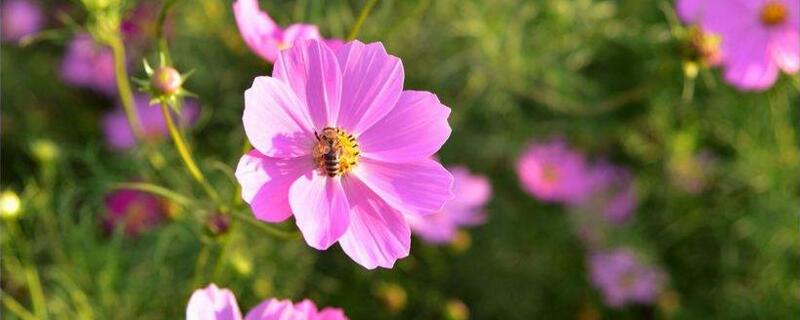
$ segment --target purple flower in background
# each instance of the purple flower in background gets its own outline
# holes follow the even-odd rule
[[[436,244],[443,244],[453,240],[460,226],[472,226],[483,224],[487,218],[483,208],[490,198],[491,194],[491,187],[486,177],[472,175],[466,167],[456,167],[449,169],[454,178],[453,192],[456,197],[447,202],[439,212],[424,216],[409,215],[406,217],[411,227],[412,231],[428,242]]]
[[[635,187],[633,183],[631,173],[626,169],[606,162],[602,162],[592,166],[590,170],[592,190],[592,195],[585,203],[579,204],[598,211],[610,222],[618,224],[624,223],[636,208],[638,204]]]
[[[626,249],[617,249],[609,252],[597,252],[590,255],[589,263],[590,280],[595,287],[600,290],[608,306],[618,308],[631,303],[649,304],[654,302],[662,287],[665,278],[661,271],[653,267],[645,265],[638,261],[632,252]]]
[[[114,231],[118,226],[124,225],[124,233],[128,236],[136,236],[156,225],[160,224],[166,217],[166,211],[163,202],[156,196],[136,190],[118,190],[109,194],[106,198],[106,214],[103,220],[103,227],[109,233]]]
[[[326,308],[319,310],[313,302],[307,299],[297,304],[287,300],[267,299],[247,313],[244,320],[348,320],[341,308]],[[223,288],[221,289],[211,283],[208,287],[196,290],[191,297],[186,310],[186,320],[243,320],[242,315],[234,295],[230,290]]]
[[[241,35],[248,46],[259,56],[271,62],[276,60],[280,51],[290,48],[297,41],[315,39],[322,40],[335,51],[345,43],[339,39],[324,40],[316,25],[299,23],[291,25],[284,29],[279,26],[266,12],[261,10],[257,0],[237,0],[233,5],[234,14]]]
[[[106,142],[112,149],[121,150],[129,149],[135,146],[136,141],[126,116],[121,106],[117,106],[114,110],[105,115],[102,120],[103,134],[104,132]],[[135,97],[135,106],[142,126],[144,139],[158,139],[168,135],[168,129],[160,106],[156,105],[150,105],[150,100],[148,96],[144,94],[137,94]],[[176,121],[179,126],[187,127],[194,123],[199,115],[200,107],[196,100],[184,100],[183,107],[181,112]]]
[[[677,11],[682,20],[688,23],[697,23],[705,30],[719,35],[722,39],[721,47],[724,54],[723,62],[725,80],[743,90],[763,90],[771,87],[778,78],[779,70],[789,73],[797,73],[800,68],[800,5],[794,0],[678,0]]]
[[[26,36],[37,33],[42,27],[44,20],[41,8],[34,2],[26,0],[7,0],[2,3],[2,10],[0,23],[2,28],[2,40],[9,42],[16,42]]]
[[[95,42],[89,34],[80,34],[72,38],[62,62],[60,73],[63,80],[71,85],[88,88],[92,89],[109,96],[114,96],[117,91],[117,87],[114,69],[114,60],[112,51],[108,48]]]
[[[521,181],[523,189],[533,196],[543,201],[550,202],[579,203],[585,200],[591,194],[591,186],[589,174],[584,156],[571,148],[561,139],[554,139],[543,143],[534,143],[527,148],[517,163],[517,173]]]

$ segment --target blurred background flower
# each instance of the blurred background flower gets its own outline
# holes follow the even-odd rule
[[[0,33],[4,42],[16,42],[27,36],[35,34],[40,31],[43,26],[45,21],[43,12],[40,6],[37,2],[28,0],[8,0],[3,2],[0,8],[0,14],[2,18],[0,22],[2,29]]]

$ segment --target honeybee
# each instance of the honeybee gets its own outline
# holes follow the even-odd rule
[[[340,158],[342,154],[342,147],[338,137],[339,133],[339,129],[328,127],[323,129],[321,134],[314,133],[318,143],[314,151],[314,158],[317,159],[319,165],[326,175],[333,177],[337,175],[341,171],[340,162]]]
[[[321,134],[315,131],[315,136],[318,142],[313,151],[313,156],[319,167],[327,176],[332,177],[343,174],[356,165],[357,159],[360,153],[357,149],[358,145],[355,140],[355,136],[346,134],[338,128],[327,127],[322,130]]]

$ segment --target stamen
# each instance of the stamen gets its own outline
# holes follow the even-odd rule
[[[773,26],[781,24],[786,21],[787,17],[787,10],[785,6],[781,3],[777,1],[771,1],[762,7],[761,12],[760,18],[762,23],[767,26]]]

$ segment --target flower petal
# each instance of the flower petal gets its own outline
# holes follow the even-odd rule
[[[770,52],[774,60],[783,71],[787,73],[797,73],[800,69],[800,32],[796,29],[787,28],[775,34],[770,44]]]
[[[300,41],[314,39],[321,39],[322,37],[317,26],[310,24],[292,24],[286,28],[283,32],[283,42],[292,46],[295,42]]]
[[[767,44],[768,36],[761,30],[748,30],[746,34],[742,34],[740,39],[741,43],[723,42],[723,49],[728,57],[725,62],[725,69],[724,76],[727,81],[732,84],[743,90],[764,90],[772,86],[778,77],[779,71],[777,64],[770,58],[767,48]]]
[[[297,314],[291,301],[287,300],[267,299],[248,312],[245,317],[245,320],[289,320],[294,319]]]
[[[451,129],[447,121],[450,112],[449,108],[441,104],[435,95],[429,92],[421,91],[403,91],[401,96],[395,108],[380,121],[358,137],[362,155],[367,158],[390,162],[405,162],[428,158],[440,149],[450,135]]]
[[[337,123],[342,86],[342,77],[336,57],[332,51],[324,42],[316,40],[307,40],[294,43],[292,48],[281,51],[273,70],[273,77],[281,80],[290,86],[309,111],[311,122],[316,130],[320,130],[326,127],[333,126]]]
[[[280,28],[267,13],[261,10],[257,0],[237,0],[233,5],[234,16],[239,30],[246,44],[259,56],[271,62],[275,61],[278,55],[279,51],[278,47],[279,41],[278,37],[281,32]]]
[[[337,51],[337,55],[342,74],[342,106],[345,106],[340,111],[338,125],[352,133],[358,134],[365,131],[385,116],[395,107],[403,89],[404,74],[403,65],[399,58],[388,54],[380,42],[366,45],[358,41],[351,41]]]
[[[401,213],[388,205],[381,196],[376,193],[357,178],[349,176],[342,180],[352,212],[350,219],[350,225],[347,231],[339,240],[340,245],[346,254],[359,264],[369,269],[373,269],[377,267],[392,268],[396,260],[408,256],[410,249],[410,229],[408,224]]]
[[[303,234],[306,241],[310,246],[320,250],[325,250],[338,240],[347,229],[349,222],[349,213],[348,202],[339,179],[330,178],[313,172],[302,176],[292,184],[289,190],[289,201],[298,227]]]
[[[217,320],[241,320],[242,318],[235,296],[229,289],[221,289],[211,283],[208,287],[201,289],[195,290],[189,301],[186,312],[186,320],[206,320],[210,319]]]
[[[422,215],[429,214],[440,210],[447,201],[453,198],[452,188],[453,182],[453,176],[439,163],[431,159],[424,159],[406,163],[392,163],[363,159],[352,173],[356,174],[365,184],[390,205],[394,208],[404,213]]]
[[[262,221],[275,223],[283,221],[293,214],[289,204],[289,187],[302,175],[308,173],[313,169],[310,157],[302,157],[290,159],[281,159],[268,157],[253,149],[247,154],[243,155],[238,164],[235,175],[242,187],[242,198],[249,204],[255,216]]]
[[[298,157],[310,154],[314,139],[313,130],[306,109],[291,89],[281,81],[270,77],[256,77],[252,86],[245,93],[245,107],[243,117],[244,129],[253,146],[263,154],[271,157],[286,158]]]

